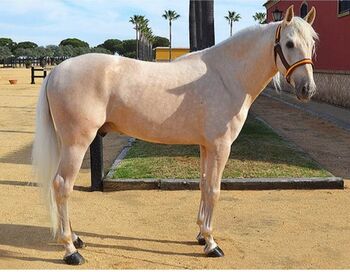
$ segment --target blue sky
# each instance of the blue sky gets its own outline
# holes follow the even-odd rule
[[[65,38],[74,37],[87,41],[91,46],[95,46],[110,38],[127,39],[134,38],[135,34],[132,26],[129,22],[129,17],[135,14],[145,15],[150,21],[150,25],[155,35],[168,37],[168,26],[162,15],[166,9],[176,10],[181,16],[173,25],[173,47],[188,47],[188,12],[189,0],[78,0],[0,0],[0,37],[10,37],[16,42],[29,40],[41,45],[57,44]],[[234,25],[234,32],[256,23],[251,16],[258,11],[266,12],[262,5],[266,1],[258,0],[215,0],[215,34],[217,43],[227,38],[229,34],[229,27],[224,18],[228,10],[233,10],[241,14],[242,20]]]

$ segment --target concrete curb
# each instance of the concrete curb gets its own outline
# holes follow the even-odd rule
[[[325,177],[327,178],[319,177],[313,178],[250,178],[228,179],[223,179],[221,185],[221,190],[271,190],[294,189],[344,189],[344,182],[342,178],[338,177]],[[191,179],[113,179],[107,178],[105,180],[104,178],[103,191],[106,192],[132,190],[199,190],[199,180]]]
[[[106,176],[107,179],[111,179],[113,178],[113,174],[116,169],[125,157],[127,154],[129,150],[132,146],[132,145],[135,141],[135,138],[131,138],[129,139],[128,140],[128,144],[122,148],[121,152],[119,154],[112,165],[108,172]]]

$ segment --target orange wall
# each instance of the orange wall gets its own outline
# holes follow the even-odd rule
[[[315,63],[316,69],[325,70],[339,70],[350,71],[350,14],[340,17],[338,15],[338,0],[319,1],[315,0],[305,1],[297,1],[283,0],[285,1],[280,1],[268,9],[268,22],[272,21],[272,13],[276,7],[283,12],[292,4],[294,4],[294,11],[296,16],[300,16],[300,8],[303,3],[306,2],[308,6],[309,11],[313,5],[316,9],[316,18],[313,27],[319,35],[320,40],[316,46],[316,52]]]
[[[154,49],[155,51],[155,61],[168,61],[169,59],[169,48],[160,48],[158,47]],[[186,48],[173,48],[172,51],[172,60],[177,58],[185,54],[189,53],[190,50]]]

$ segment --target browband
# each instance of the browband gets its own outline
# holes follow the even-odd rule
[[[279,24],[276,30],[275,39],[274,51],[274,55],[276,66],[277,64],[277,54],[280,58],[280,59],[286,70],[285,78],[289,84],[291,75],[296,68],[302,65],[311,64],[313,67],[314,65],[310,58],[306,58],[298,61],[291,65],[288,62],[285,58],[280,44],[281,28],[281,24]]]

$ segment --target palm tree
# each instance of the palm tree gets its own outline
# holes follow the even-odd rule
[[[172,21],[177,19],[181,16],[175,12],[177,11],[171,10],[165,10],[165,13],[161,16],[164,18],[169,21],[169,37],[170,45],[169,50],[170,48],[169,55],[169,61],[171,61],[172,57],[172,31],[171,33],[172,25]]]
[[[136,34],[136,59],[140,58],[139,57],[139,46],[138,41],[139,43],[139,36],[138,38],[140,24],[142,20],[143,17],[144,19],[144,16],[139,15],[135,15],[131,17],[130,18],[129,22],[130,22],[136,27],[134,27]]]
[[[226,20],[229,22],[230,26],[230,36],[232,36],[233,21],[234,22],[238,22],[241,18],[240,14],[235,12],[236,11],[228,11],[228,16],[225,16]]]
[[[190,0],[189,5],[189,30],[190,48],[191,52],[204,49],[211,46],[215,44],[214,19],[214,0],[204,0],[200,1],[196,0]]]
[[[149,60],[149,42],[150,38],[152,35],[152,31],[150,27],[147,26],[149,25],[144,25],[141,30],[142,40],[142,59],[145,60]]]
[[[153,44],[155,43],[156,39],[154,35],[152,34],[154,33],[152,33],[149,38],[149,52],[150,60],[153,61]]]
[[[264,24],[266,21],[266,13],[262,12],[256,12],[255,15],[253,15],[254,20],[259,22],[259,24]]]
[[[141,49],[139,49],[139,58],[143,60],[145,59],[145,44],[146,40],[145,37],[145,33],[146,33],[151,30],[150,29],[148,25],[149,20],[144,17],[142,17],[139,24],[139,42]]]

